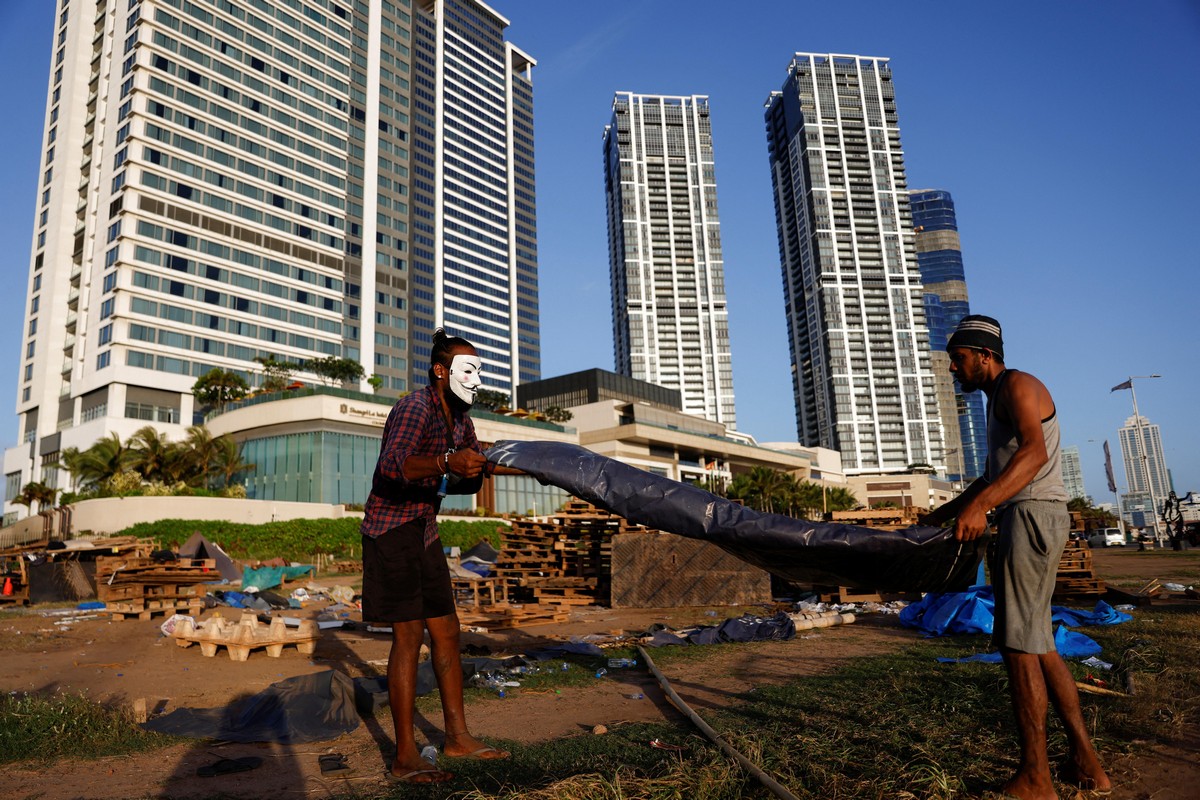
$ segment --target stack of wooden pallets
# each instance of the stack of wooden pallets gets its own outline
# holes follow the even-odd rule
[[[160,561],[147,557],[110,556],[97,558],[96,563],[97,598],[105,602],[114,619],[136,618],[149,620],[153,615],[179,612],[194,613],[203,605],[203,593],[200,584],[220,580],[214,559],[181,559],[173,561]]]
[[[1054,598],[1061,598],[1103,595],[1106,591],[1105,583],[1095,576],[1091,549],[1086,542],[1079,540],[1068,540],[1056,576]]]
[[[509,583],[509,596],[517,600],[529,600],[541,604],[574,605],[608,604],[611,591],[612,536],[623,533],[645,533],[646,529],[583,501],[571,500],[560,511],[542,520],[516,520],[510,529],[502,531],[502,548],[494,573]]]

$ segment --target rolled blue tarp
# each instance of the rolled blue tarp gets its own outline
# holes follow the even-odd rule
[[[963,590],[974,582],[987,540],[982,538],[969,542],[955,542],[952,530],[917,526],[894,532],[831,522],[818,522],[759,512],[694,486],[658,476],[575,445],[563,443],[501,441],[485,453],[489,460],[499,465],[516,468],[636,524],[714,544],[742,560],[782,578],[802,583],[859,587],[888,592],[935,592]]]

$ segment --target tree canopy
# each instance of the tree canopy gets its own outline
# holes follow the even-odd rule
[[[196,400],[204,407],[222,409],[226,404],[245,398],[249,391],[249,383],[236,372],[219,368],[213,368],[196,380],[191,390]]]
[[[303,364],[303,369],[315,373],[330,385],[345,384],[362,380],[366,372],[360,363],[352,359],[327,356],[320,358],[306,360]]]

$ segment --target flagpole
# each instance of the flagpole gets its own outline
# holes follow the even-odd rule
[[[1159,513],[1152,478],[1150,473],[1148,453],[1146,442],[1144,421],[1140,415],[1138,409],[1134,384],[1134,378],[1146,379],[1162,377],[1159,375],[1154,374],[1146,376],[1129,376],[1128,385],[1131,391],[1132,403],[1140,441],[1141,455],[1146,485],[1149,494],[1155,542],[1155,547],[1161,547],[1159,521]]]

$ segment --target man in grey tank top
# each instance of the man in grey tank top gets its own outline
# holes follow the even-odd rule
[[[1057,798],[1048,762],[1046,723],[1048,699],[1064,723],[1071,757],[1059,770],[1060,780],[1085,789],[1104,791],[1112,788],[1087,734],[1073,677],[1054,645],[1050,605],[1058,566],[1069,531],[1067,497],[1061,476],[1058,421],[1053,400],[1045,386],[1033,375],[1005,368],[1001,327],[995,319],[980,315],[965,316],[949,340],[950,370],[964,392],[983,390],[988,399],[988,455],[985,475],[972,483],[962,494],[922,518],[924,524],[941,525],[953,520],[956,540],[969,541],[986,534],[988,512],[994,509],[998,535],[995,561],[990,565],[995,597],[994,645],[999,649],[1008,672],[1020,743],[1020,763],[1016,773],[1003,788],[1004,794],[1029,800]]]

